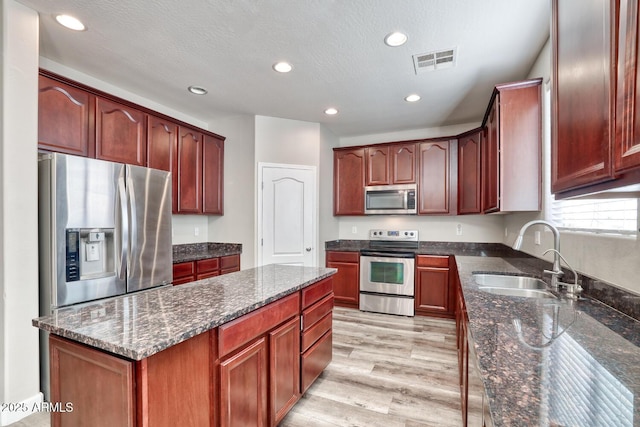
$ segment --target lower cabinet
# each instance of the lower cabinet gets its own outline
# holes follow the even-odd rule
[[[359,252],[336,251],[326,251],[326,267],[331,268],[337,268],[338,272],[333,276],[334,288],[335,305],[340,306],[354,308],[359,308],[359,276],[360,272],[359,259],[360,255]]]
[[[270,393],[271,399],[270,403],[271,425],[277,425],[300,398],[300,359],[299,355],[300,341],[300,324],[299,317],[295,317],[277,329],[269,333],[270,369]]]
[[[240,254],[232,255],[201,260],[173,264],[173,285],[178,285],[230,273],[240,270]]]
[[[450,268],[448,256],[435,256],[417,255],[416,260],[415,289],[415,308],[416,314],[440,317],[454,318],[455,314],[455,290],[452,279],[450,281]]]

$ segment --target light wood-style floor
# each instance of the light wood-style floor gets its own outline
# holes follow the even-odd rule
[[[461,416],[455,329],[455,321],[418,317],[411,318],[369,313],[335,307],[333,329],[333,361],[282,422],[280,427],[375,427],[462,426]],[[35,414],[11,425],[11,427],[50,427],[48,414]]]

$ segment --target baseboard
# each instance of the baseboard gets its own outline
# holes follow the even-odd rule
[[[12,408],[8,407],[8,403],[3,404],[2,412],[0,414],[0,426],[7,426],[20,420],[38,411],[43,401],[43,394],[40,392],[29,398],[19,402],[12,402]]]

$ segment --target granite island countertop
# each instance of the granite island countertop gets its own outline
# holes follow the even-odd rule
[[[517,298],[490,294],[479,290],[472,276],[472,272],[505,272],[540,276],[541,270],[528,258],[512,258],[455,256],[469,319],[469,332],[473,341],[479,369],[495,426],[640,426],[640,322],[633,319],[591,298],[571,300],[556,292],[558,299]]]
[[[183,285],[162,287],[60,309],[51,315],[34,319],[33,325],[51,333],[134,360],[141,360],[199,334],[235,319],[247,313],[295,292],[334,274],[338,270],[331,268],[268,265],[202,280]]]

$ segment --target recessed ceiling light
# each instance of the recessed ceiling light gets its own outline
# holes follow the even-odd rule
[[[60,24],[69,29],[76,31],[84,31],[86,28],[82,22],[76,18],[69,15],[61,14],[55,16],[56,21]]]
[[[273,69],[278,72],[283,73],[287,73],[291,71],[292,69],[292,65],[286,62],[278,62],[273,65]]]
[[[411,94],[404,98],[406,102],[416,102],[420,100],[421,98],[419,95],[415,94]]]
[[[325,114],[330,115],[335,115],[339,112],[338,111],[336,108],[330,107],[332,108],[327,108],[324,112]]]
[[[199,95],[204,95],[208,93],[207,89],[204,88],[199,86],[189,86],[188,89],[188,91],[194,94]]]
[[[385,44],[386,44],[391,47],[395,47],[403,45],[407,40],[408,38],[406,34],[399,32],[394,32],[387,35],[384,40]]]

